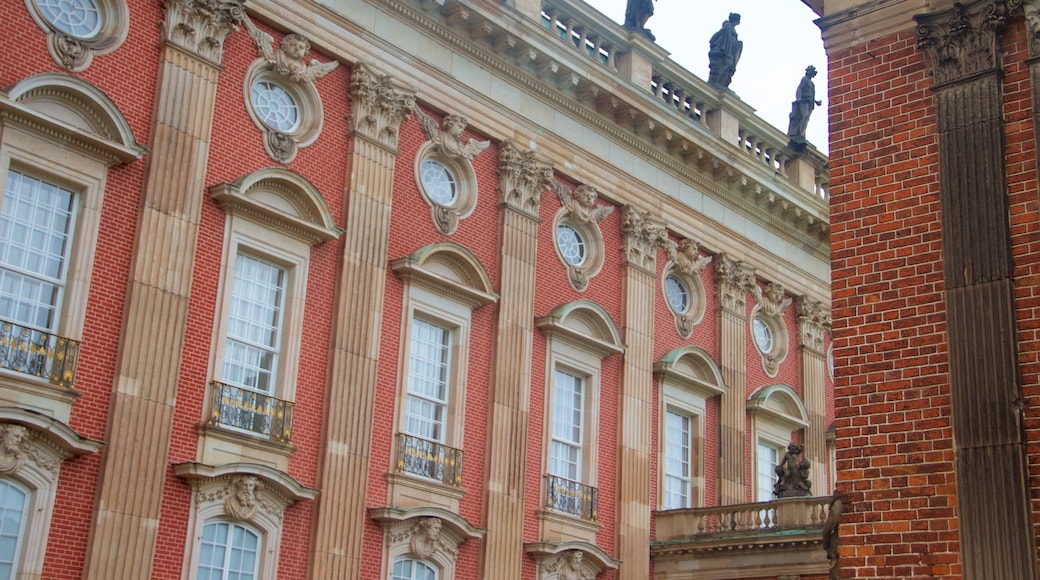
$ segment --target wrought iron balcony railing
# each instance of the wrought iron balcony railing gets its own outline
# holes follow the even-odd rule
[[[287,444],[291,442],[294,404],[267,394],[213,380],[213,388],[211,394],[211,409],[210,424],[244,430],[267,437],[276,442]]]
[[[0,320],[0,367],[23,374],[44,378],[55,385],[69,389],[73,389],[80,342],[9,321]]]
[[[406,434],[400,432],[397,437],[397,472],[414,474],[429,478],[452,487],[461,487],[463,451],[439,443]]]
[[[551,475],[546,475],[546,509],[578,517],[585,520],[597,521],[598,497],[597,488],[574,481]]]

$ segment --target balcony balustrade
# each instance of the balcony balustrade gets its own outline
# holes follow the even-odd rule
[[[597,488],[574,481],[553,475],[546,475],[546,508],[553,511],[578,517],[584,520],[597,521],[598,497]]]
[[[440,443],[405,434],[400,432],[397,437],[397,472],[413,474],[435,480],[445,485],[457,488],[461,486],[461,481],[463,462],[463,452],[459,450]]]
[[[216,381],[213,381],[213,388],[211,392],[211,409],[210,424],[246,431],[266,437],[273,441],[284,444],[291,443],[294,403],[276,398],[268,394]]]
[[[19,373],[46,379],[52,384],[68,389],[73,389],[80,342],[54,334],[48,331],[36,329],[9,321],[0,320],[0,367]]]

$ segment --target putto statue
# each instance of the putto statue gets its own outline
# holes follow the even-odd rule
[[[645,24],[654,12],[653,0],[628,0],[626,10],[624,28],[632,31],[639,32],[643,34],[653,42],[656,38],[649,30],[645,28]]]
[[[806,146],[806,129],[811,114],[816,106],[822,105],[821,101],[815,99],[815,87],[812,80],[817,74],[815,66],[808,66],[805,71],[805,76],[801,79],[796,92],[796,99],[792,103],[792,108],[789,119],[789,127],[787,133],[790,140],[790,147],[801,151]]]
[[[273,38],[268,34],[258,29],[247,16],[243,14],[241,22],[245,27],[257,50],[260,58],[272,64],[274,68],[279,74],[284,75],[297,82],[312,82],[326,75],[338,66],[338,61],[323,63],[313,59],[308,63],[304,60],[310,51],[310,43],[303,35],[292,33],[285,35],[276,51],[273,47]]]
[[[444,117],[442,129],[435,120],[416,106],[414,110],[427,137],[430,141],[438,145],[440,151],[445,157],[453,159],[459,157],[470,160],[476,155],[483,151],[490,145],[490,141],[477,141],[471,138],[464,145],[461,140],[462,134],[468,124],[467,118],[457,114],[449,114]]]
[[[709,73],[708,84],[720,89],[727,89],[730,84],[738,62],[742,53],[742,43],[738,38],[735,27],[740,24],[741,16],[737,13],[730,13],[727,21],[723,22],[721,29],[712,36],[709,42]]]
[[[787,448],[787,452],[781,462],[775,469],[777,476],[777,481],[774,487],[774,493],[779,498],[809,496],[811,485],[809,478],[810,461],[803,458],[799,461],[804,449],[802,445],[791,442]]]

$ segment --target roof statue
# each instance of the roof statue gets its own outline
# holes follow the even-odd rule
[[[625,29],[641,33],[654,42],[655,36],[645,26],[646,22],[654,12],[653,0],[628,0],[626,9],[624,27]]]
[[[709,42],[709,74],[708,83],[719,89],[727,89],[730,84],[738,62],[741,56],[743,45],[738,38],[735,28],[742,21],[739,13],[730,13],[728,19],[722,23],[721,29],[712,36]]]
[[[806,68],[805,75],[801,80],[796,91],[796,99],[792,103],[789,126],[787,133],[790,140],[789,146],[800,151],[806,147],[806,131],[809,118],[815,107],[822,105],[821,101],[815,99],[815,88],[812,78],[816,76],[817,72],[815,67],[810,65]]]

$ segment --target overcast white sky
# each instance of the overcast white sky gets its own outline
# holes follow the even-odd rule
[[[800,0],[716,0],[709,2],[686,0],[656,0],[654,14],[646,24],[656,37],[657,44],[672,54],[670,58],[706,81],[708,74],[708,41],[732,11],[741,14],[743,20],[736,30],[743,45],[743,52],[730,88],[745,102],[757,110],[758,115],[785,132],[795,91],[807,65],[814,65],[819,72],[815,80],[817,99],[823,100],[824,106],[813,111],[807,131],[808,140],[820,150],[827,153],[827,63],[819,28],[813,22],[817,15]],[[589,4],[618,23],[623,23],[627,0],[586,0]]]

